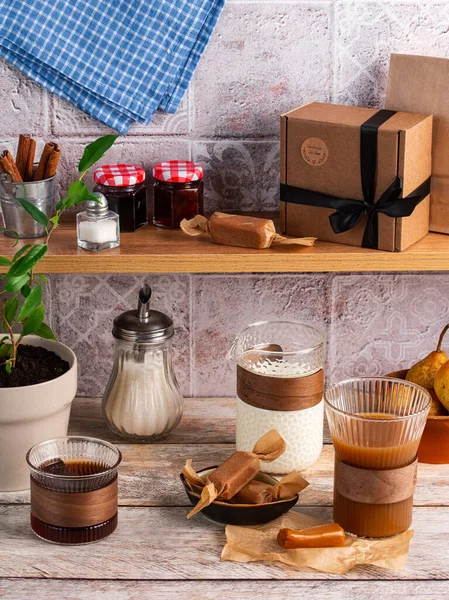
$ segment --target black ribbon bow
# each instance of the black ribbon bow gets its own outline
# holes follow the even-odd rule
[[[362,242],[363,247],[378,249],[378,217],[379,213],[395,218],[410,216],[416,207],[430,192],[430,178],[405,198],[401,198],[403,188],[401,179],[398,175],[392,183],[383,193],[375,204],[374,200],[377,164],[377,151],[378,131],[379,127],[396,113],[395,111],[380,110],[361,126],[361,173],[363,197],[363,201],[341,198],[288,185],[281,183],[281,201],[305,205],[332,208],[337,211],[329,216],[329,221],[334,232],[338,234],[351,230],[366,216],[368,217]]]

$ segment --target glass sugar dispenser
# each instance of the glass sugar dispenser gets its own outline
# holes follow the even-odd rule
[[[173,368],[172,359],[171,339],[174,333],[173,322],[168,315],[150,308],[151,287],[145,284],[140,290],[137,310],[130,310],[119,315],[114,320],[112,333],[115,339],[115,355],[113,369],[102,402],[104,416],[112,431],[127,439],[140,442],[151,442],[167,435],[181,420],[183,409],[183,400]]]

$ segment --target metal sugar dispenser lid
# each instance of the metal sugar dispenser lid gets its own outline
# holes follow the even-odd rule
[[[150,301],[152,293],[150,286],[146,284],[140,290],[137,310],[126,311],[114,319],[112,332],[114,337],[120,340],[141,343],[159,343],[167,340],[173,336],[174,331],[172,319],[168,315],[150,308]]]

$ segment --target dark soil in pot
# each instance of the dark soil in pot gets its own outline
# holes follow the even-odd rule
[[[42,347],[27,345],[20,345],[18,349],[16,364],[11,373],[7,373],[4,367],[0,367],[0,388],[4,388],[28,386],[46,382],[58,378],[70,369],[69,363],[58,356],[57,354]]]

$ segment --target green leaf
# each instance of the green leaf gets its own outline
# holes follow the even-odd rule
[[[13,246],[16,246],[19,240],[19,237],[17,232],[13,230],[6,228],[0,228],[0,233],[2,232],[6,233],[7,232],[13,235],[16,239],[16,240]]]
[[[94,141],[86,147],[78,166],[78,172],[83,173],[96,163],[114,143],[119,136],[120,135],[106,135]]]
[[[42,274],[37,274],[36,277],[38,278],[46,284],[48,284],[48,280],[47,277]]]
[[[63,210],[65,205],[65,202],[68,200],[69,196],[67,195],[58,202],[56,206],[56,210],[59,211]]]
[[[34,205],[28,201],[22,198],[18,198],[20,203],[27,213],[31,215],[32,218],[40,224],[47,228],[48,225],[48,217],[40,210]]]
[[[6,320],[10,325],[12,323],[16,315],[19,306],[19,302],[17,298],[18,297],[13,297],[9,299],[8,299],[4,306],[3,312]]]
[[[11,374],[12,370],[12,367],[10,362],[8,362],[5,364],[5,368],[7,372],[7,373]]]
[[[30,247],[31,249],[31,244],[27,244],[18,250],[16,254],[14,256],[12,262],[16,262]]]
[[[10,277],[6,283],[5,290],[11,293],[19,291],[24,285],[28,283],[29,279],[29,275],[22,275],[14,277]]]
[[[22,335],[25,336],[35,333],[39,328],[44,320],[45,312],[43,304],[40,304],[32,314],[28,318],[26,321],[22,331]]]
[[[0,357],[8,357],[11,355],[12,351],[12,345],[10,344],[2,344],[0,347]]]
[[[41,304],[42,300],[42,287],[38,284],[33,288],[28,296],[24,302],[21,309],[19,313],[18,320],[22,321],[31,315],[37,308]]]
[[[68,205],[71,206],[84,202],[89,201],[93,201],[101,204],[101,200],[96,196],[89,192],[84,198],[75,200]]]
[[[56,337],[55,335],[49,326],[44,323],[42,323],[39,328],[35,331],[35,334],[43,338],[48,339],[55,340],[56,342]]]
[[[11,261],[5,257],[1,257],[0,255],[0,266],[7,266],[11,265]]]
[[[90,193],[90,191],[87,198],[87,200],[93,201],[99,203],[101,203],[101,199],[96,195],[94,193]]]
[[[82,181],[74,181],[69,188],[67,195],[61,202],[63,203],[61,207],[57,205],[57,210],[68,208],[76,204],[92,199],[91,196],[92,196],[87,187]]]
[[[23,256],[16,262],[12,265],[7,275],[8,278],[23,275],[29,272],[43,257],[46,253],[48,248],[45,244],[36,244],[30,249],[28,253]]]
[[[25,284],[21,289],[21,293],[23,297],[27,298],[31,292],[31,288],[29,284]]]
[[[48,220],[56,227],[59,225],[59,215],[55,215]]]

